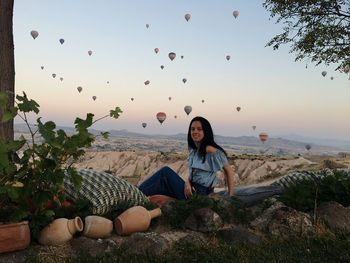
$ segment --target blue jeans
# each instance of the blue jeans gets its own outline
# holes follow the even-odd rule
[[[183,179],[175,172],[169,167],[165,166],[159,170],[141,184],[139,188],[146,196],[157,195],[155,194],[166,195],[172,197],[176,199],[182,200],[186,199],[184,193],[184,187],[185,183]],[[195,183],[192,183],[192,185],[195,189],[195,192],[198,194],[206,195],[212,192],[213,190]]]

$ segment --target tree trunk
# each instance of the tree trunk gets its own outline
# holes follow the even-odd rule
[[[14,0],[0,0],[0,92],[6,92],[9,98],[6,109],[14,105],[15,76],[14,59],[13,27],[13,12]],[[13,126],[13,119],[3,124],[1,121],[4,111],[0,111],[0,139],[8,140],[13,139],[14,135]]]

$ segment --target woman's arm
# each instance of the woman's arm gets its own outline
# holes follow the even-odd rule
[[[228,162],[223,168],[227,179],[228,187],[228,192],[230,196],[233,196],[234,192],[234,182],[233,171],[230,165],[229,164]]]

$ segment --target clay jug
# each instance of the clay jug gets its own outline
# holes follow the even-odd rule
[[[161,212],[160,207],[150,211],[141,206],[135,206],[125,211],[114,220],[116,232],[120,235],[128,235],[135,232],[140,232],[144,231],[148,229],[152,218],[161,216]]]
[[[107,238],[111,236],[113,229],[113,222],[110,220],[106,218],[99,216],[86,216],[85,221],[83,235],[90,238],[97,238],[95,239],[102,238]]]
[[[75,217],[75,219],[60,218],[55,220],[48,226],[43,229],[40,233],[39,239],[38,240],[40,244],[47,245],[51,245],[63,243],[71,240],[72,239],[74,234],[79,231],[80,233],[83,229],[83,222],[81,218],[79,217]]]

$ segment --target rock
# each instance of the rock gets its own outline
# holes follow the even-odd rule
[[[332,201],[331,202],[327,202],[321,203],[321,204],[317,209],[317,216],[328,226],[331,231],[335,233],[350,234],[350,209],[344,207],[340,204],[336,202]]]
[[[124,247],[126,251],[127,252],[133,254],[148,254],[159,255],[170,247],[164,238],[158,234],[154,232],[149,232],[147,233],[134,233],[130,236],[126,238],[126,240],[122,243],[122,247]]]
[[[255,234],[241,227],[237,226],[234,227],[228,228],[226,229],[222,229],[217,232],[217,236],[225,241],[228,245],[239,243],[245,243],[257,245],[261,243],[261,238]]]
[[[260,216],[250,223],[251,227],[256,230],[274,235],[279,237],[285,240],[289,240],[290,238],[303,236],[310,237],[315,236],[315,229],[313,225],[311,216],[305,213],[299,212],[289,207],[283,206],[279,207],[277,203],[268,209]]]
[[[208,208],[202,208],[195,211],[186,219],[185,223],[186,227],[192,230],[200,232],[209,232],[217,230],[219,227],[223,226],[223,222],[219,215],[210,209]]]
[[[207,244],[207,239],[205,235],[205,234],[197,232],[191,231],[190,231],[183,237],[178,240],[177,243],[181,244],[188,243],[193,243],[201,245],[203,245]]]
[[[78,255],[79,253],[84,252],[85,252],[95,257],[99,255],[104,255],[104,254],[112,252],[113,248],[117,247],[117,245],[113,240],[109,239],[94,239],[81,236],[82,237],[75,238],[72,240],[71,245],[71,250],[72,248],[71,254],[73,257]]]

